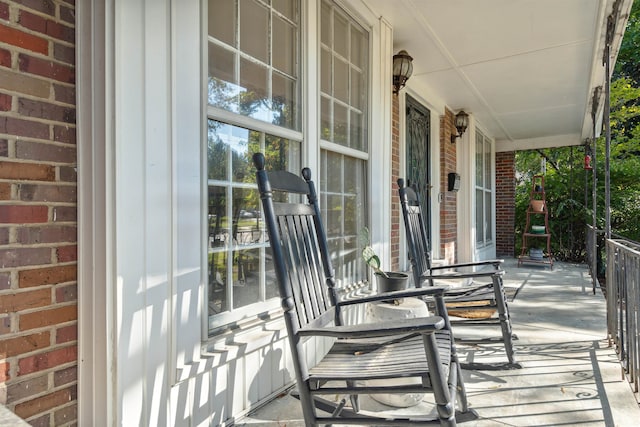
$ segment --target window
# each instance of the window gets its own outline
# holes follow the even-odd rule
[[[340,7],[328,0],[319,0],[321,16],[318,37],[308,36],[309,51],[316,55],[320,65],[319,91],[302,99],[302,37],[301,0],[209,0],[207,42],[207,133],[205,153],[207,160],[207,206],[208,242],[206,260],[208,267],[208,310],[210,331],[279,307],[268,243],[264,230],[251,157],[257,150],[265,153],[269,168],[300,172],[303,151],[321,167],[316,177],[338,286],[366,280],[368,271],[361,257],[363,243],[359,237],[368,220],[367,183],[369,155],[369,32]],[[303,116],[318,122],[320,143],[316,145],[303,142]],[[316,118],[304,112],[317,110],[316,105],[321,106]]]
[[[492,168],[491,141],[480,132],[476,130],[476,139],[475,168],[476,172],[475,181],[475,190],[476,208],[475,217],[476,239],[476,247],[481,247],[486,246],[493,241],[493,211],[492,207],[493,191],[492,180],[493,172]]]
[[[265,152],[268,169],[300,173],[302,140],[301,127],[300,76],[300,0],[209,0],[208,20],[207,131],[206,143],[207,175],[207,217],[208,243],[207,248],[209,329],[215,328],[278,306],[273,269],[268,256],[269,248],[263,224],[252,159],[253,152]]]
[[[299,82],[300,60],[299,0],[277,0],[263,2],[258,0],[209,0],[208,25],[208,104],[231,112],[295,130],[300,130],[300,87]]]
[[[365,280],[367,272],[361,254],[363,243],[359,237],[363,228],[367,223],[368,206],[366,197],[367,191],[367,163],[369,156],[368,126],[369,80],[368,70],[369,60],[369,36],[367,31],[334,3],[324,0],[321,7],[320,84],[321,109],[320,116],[321,162],[320,184],[321,206],[327,229],[327,233],[338,286]]]

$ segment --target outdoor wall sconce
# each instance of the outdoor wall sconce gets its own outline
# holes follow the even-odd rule
[[[448,191],[450,191],[457,192],[460,188],[460,184],[461,180],[460,175],[454,172],[450,172],[448,175]]]
[[[413,68],[412,62],[413,58],[404,50],[402,50],[393,56],[393,86],[394,88],[393,93],[398,94],[401,89],[405,86],[406,82],[412,74]]]
[[[456,114],[455,119],[455,126],[458,133],[451,135],[451,144],[455,143],[456,139],[462,136],[466,130],[468,126],[468,114],[462,110]]]

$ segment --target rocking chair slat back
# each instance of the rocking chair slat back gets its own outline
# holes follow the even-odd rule
[[[419,278],[431,269],[429,243],[426,237],[425,226],[417,193],[411,188],[403,185],[399,187],[400,200],[404,205],[403,213],[405,226],[412,232],[407,233],[407,237],[410,241],[408,246],[410,252],[409,254],[416,287],[421,287],[423,281]],[[429,284],[433,285],[432,280]]]
[[[307,167],[303,171],[304,180],[297,175],[284,171],[264,171],[264,158],[260,153],[253,157],[258,169],[257,176],[259,190],[262,195],[265,221],[273,221],[273,226],[267,226],[270,240],[282,243],[272,248],[274,264],[285,316],[295,331],[309,324],[327,323],[336,317],[325,313],[334,310],[335,300],[335,284],[328,249],[323,238],[317,238],[325,233],[320,219],[316,193]],[[306,196],[308,204],[304,203],[296,194]],[[285,196],[275,196],[279,192]],[[273,201],[276,197],[283,201]]]
[[[290,214],[291,210],[289,204],[276,203],[275,210],[284,252],[284,257],[289,281],[292,285],[292,290],[300,328],[322,315],[331,306],[326,293],[322,292],[323,286],[317,286],[318,283],[322,283],[326,280],[322,266],[321,254],[315,248],[319,247],[315,237],[315,227],[313,219],[314,212],[311,206],[302,206],[299,212],[294,215]],[[279,210],[288,214],[278,214]]]

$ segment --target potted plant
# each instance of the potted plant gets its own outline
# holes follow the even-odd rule
[[[531,207],[534,212],[543,212],[544,210],[544,200],[531,200]]]
[[[386,272],[381,270],[380,265],[381,265],[379,257],[375,253],[373,249],[370,245],[369,231],[365,226],[361,232],[361,240],[364,247],[362,253],[363,258],[368,265],[373,269],[376,280],[378,292],[382,293],[403,290],[407,288],[409,276],[408,274],[400,272]]]

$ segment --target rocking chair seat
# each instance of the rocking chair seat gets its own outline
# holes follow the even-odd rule
[[[400,339],[379,338],[375,340],[361,339],[355,339],[337,340],[326,356],[314,367],[310,369],[310,379],[322,381],[343,380],[364,380],[427,376],[429,368],[425,355],[424,343],[421,335],[412,334]],[[448,377],[451,355],[451,336],[447,330],[442,330],[435,333],[439,355],[442,365],[444,376]]]
[[[471,280],[471,283],[463,286],[453,287],[449,287],[444,293],[445,302],[450,306],[456,303],[471,302],[485,302],[484,307],[494,307],[497,305],[493,281],[486,283],[478,283],[472,280],[483,277],[492,279],[496,276],[500,276],[504,275],[504,271],[497,267],[502,261],[496,260],[489,263],[484,262],[476,263],[456,264],[455,267],[468,267],[472,265],[485,267],[487,265],[491,264],[492,268],[470,272],[457,271],[442,273],[437,273],[438,266],[429,270],[435,274],[424,273],[418,277],[419,286],[425,283],[428,285],[431,281],[439,285],[445,285],[448,280],[454,280],[462,278]]]
[[[465,302],[475,302],[486,301],[486,305],[494,307],[496,306],[494,292],[491,285],[470,285],[463,288],[451,288],[447,291],[445,299],[446,303]]]

